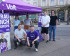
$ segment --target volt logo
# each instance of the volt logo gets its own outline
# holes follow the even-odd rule
[[[6,3],[7,9],[16,10],[16,6],[15,5],[7,4]]]

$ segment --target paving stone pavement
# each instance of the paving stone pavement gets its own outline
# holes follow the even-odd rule
[[[58,26],[56,30],[56,41],[54,42],[53,41],[50,41],[50,42],[46,43],[46,38],[45,41],[40,42],[40,44],[39,44],[39,51],[37,52],[34,51],[34,47],[32,49],[28,49],[28,47],[27,46],[24,46],[24,47],[18,47],[16,50],[14,50],[13,37],[14,35],[13,35],[13,31],[11,30],[11,44],[12,44],[12,49],[6,52],[0,54],[0,56],[70,56],[70,26],[63,26],[63,27],[62,26]],[[11,29],[12,29],[12,28]]]

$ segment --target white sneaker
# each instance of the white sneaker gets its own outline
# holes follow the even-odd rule
[[[39,49],[35,48],[35,51],[38,52],[38,50]]]

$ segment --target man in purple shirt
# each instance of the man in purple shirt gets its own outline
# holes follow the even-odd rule
[[[30,47],[31,49],[32,45],[35,45],[35,50],[37,53],[38,49],[39,42],[38,39],[39,41],[39,36],[38,32],[34,30],[34,25],[31,25],[30,28],[30,30],[27,35],[27,41],[28,47]]]

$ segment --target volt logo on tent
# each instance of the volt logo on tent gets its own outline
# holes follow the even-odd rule
[[[16,6],[15,5],[7,4],[6,3],[7,9],[16,10]]]

